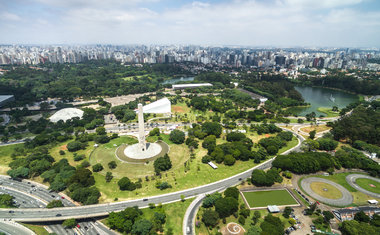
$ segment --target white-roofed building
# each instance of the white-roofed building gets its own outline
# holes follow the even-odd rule
[[[267,208],[270,213],[276,213],[280,212],[280,208],[279,210],[278,206],[274,205],[268,205]]]
[[[73,118],[76,117],[82,118],[84,112],[82,110],[75,108],[65,108],[58,111],[49,118],[51,122],[57,122],[61,120],[65,121]]]
[[[180,84],[172,85],[172,89],[176,90],[177,89],[195,88],[207,86],[214,86],[210,83],[199,83],[195,84]]]
[[[143,113],[171,113],[171,103],[169,99],[167,98],[163,98],[147,105],[143,106]]]

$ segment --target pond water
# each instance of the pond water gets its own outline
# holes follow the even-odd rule
[[[337,90],[330,89],[326,88],[314,87],[300,86],[296,86],[295,89],[300,92],[306,102],[311,104],[309,107],[293,107],[289,109],[291,111],[296,114],[300,116],[304,116],[309,113],[315,112],[317,117],[321,115],[327,116],[323,113],[316,110],[320,107],[333,108],[331,107],[336,106],[340,109],[344,108],[351,103],[358,101],[359,97],[356,95]]]
[[[177,78],[164,81],[162,84],[175,84],[181,82],[194,81],[194,77],[185,77],[187,78],[182,77],[181,78]]]

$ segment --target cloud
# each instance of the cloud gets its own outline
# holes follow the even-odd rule
[[[279,0],[272,1],[252,0],[239,0],[215,2],[192,1],[178,6],[167,5],[156,9],[142,0],[92,0],[34,0],[44,4],[39,7],[44,8],[44,14],[37,12],[33,15],[26,15],[30,23],[19,25],[19,32],[29,32],[35,28],[35,43],[47,39],[58,42],[87,43],[113,43],[117,44],[140,43],[154,44],[165,43],[219,44],[233,44],[262,46],[266,45],[281,46],[318,46],[371,45],[379,45],[380,41],[379,35],[380,9],[374,9],[370,12],[365,12],[356,8],[363,1],[357,0]],[[48,37],[37,38],[45,32],[39,32],[49,22]],[[9,30],[7,37],[11,39],[13,33]],[[46,6],[52,10],[46,13]],[[365,35],[368,39],[364,40],[361,35]]]
[[[0,12],[0,17],[2,20],[9,21],[20,21],[21,19],[21,17],[15,14],[8,12],[2,12],[1,14]]]

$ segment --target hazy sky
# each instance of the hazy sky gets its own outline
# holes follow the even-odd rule
[[[218,0],[200,1],[178,0],[0,0],[0,43],[53,44],[91,44],[95,43],[126,44],[186,44],[219,45],[276,46],[293,46],[380,47],[380,0]]]

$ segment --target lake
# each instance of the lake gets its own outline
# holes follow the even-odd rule
[[[296,86],[295,89],[300,92],[306,102],[311,104],[309,107],[293,107],[289,109],[293,112],[298,114],[300,116],[304,116],[309,113],[315,112],[317,117],[321,115],[327,115],[317,110],[320,107],[333,108],[331,107],[336,106],[340,109],[344,108],[351,103],[358,101],[359,97],[356,95],[341,91],[325,88],[314,87],[300,86]]]
[[[181,82],[194,81],[194,77],[185,77],[187,78],[180,77],[182,78],[177,78],[164,81],[162,84],[175,84]]]

